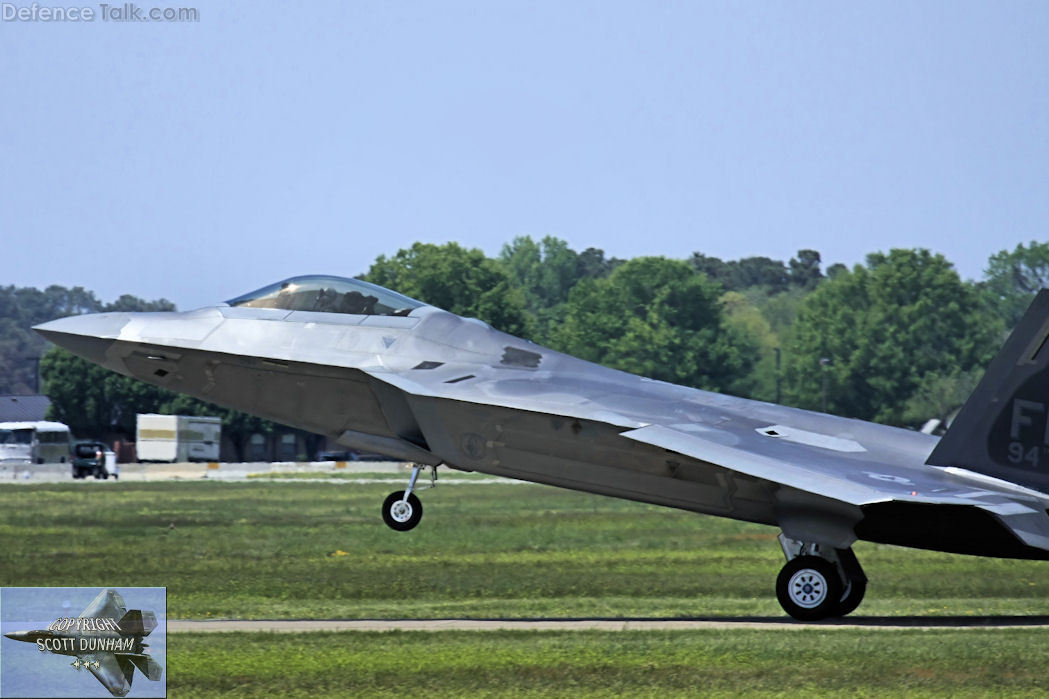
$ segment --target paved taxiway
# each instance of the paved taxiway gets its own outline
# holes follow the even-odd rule
[[[326,631],[480,631],[503,630],[553,631],[622,631],[723,629],[845,629],[868,628],[893,630],[908,629],[984,629],[1026,627],[1049,628],[1049,616],[943,617],[859,617],[815,623],[800,623],[785,617],[719,617],[690,619],[479,619],[323,620],[169,620],[167,626],[168,633],[199,632],[253,632],[292,633]]]
[[[367,461],[363,462],[324,462],[196,463],[155,464],[143,463],[121,464],[119,468],[119,480],[87,478],[73,480],[69,464],[47,464],[43,465],[9,464],[0,465],[0,483],[28,484],[65,482],[102,486],[119,482],[148,482],[178,480],[240,481],[248,479],[270,483],[319,482],[335,484],[386,483],[405,485],[412,469],[408,463],[385,461]],[[449,468],[442,468],[438,482],[443,485],[470,484],[494,484],[525,483],[512,479],[493,477],[464,478],[462,473]],[[377,474],[378,477],[333,478],[322,480],[310,476],[317,473],[334,474]],[[420,477],[420,484],[425,488],[429,483],[429,471],[424,471]],[[282,478],[258,478],[273,473],[280,473]]]

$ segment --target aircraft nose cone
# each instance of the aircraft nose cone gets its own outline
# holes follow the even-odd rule
[[[121,330],[130,320],[127,313],[105,313],[76,316],[51,321],[32,328],[47,340],[95,363],[104,363],[106,352],[120,334]]]
[[[5,637],[20,641],[28,641],[32,640],[29,637],[32,632],[30,631],[16,631],[10,632],[4,634]]]

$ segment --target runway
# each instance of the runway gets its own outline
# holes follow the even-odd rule
[[[677,619],[643,618],[525,619],[410,619],[388,620],[375,619],[353,620],[168,620],[168,633],[259,632],[276,633],[425,631],[429,632],[450,631],[686,631],[712,629],[808,630],[882,629],[889,630],[1049,628],[1049,616],[939,617],[858,617],[816,623],[801,623],[785,617],[720,617]]]
[[[143,463],[121,464],[119,468],[119,478],[99,479],[92,478],[73,479],[69,464],[0,464],[0,484],[27,485],[46,483],[71,483],[84,487],[110,487],[129,482],[183,481],[285,484],[300,483],[321,483],[337,485],[355,485],[373,483],[405,485],[411,471],[411,465],[403,462],[381,461],[361,462],[311,462],[191,463],[159,464]],[[450,468],[442,468],[438,482],[443,485],[527,484],[526,482],[508,478],[468,475]],[[424,471],[420,481],[425,488],[429,483],[429,473]]]

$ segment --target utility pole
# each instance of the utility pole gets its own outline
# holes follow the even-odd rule
[[[782,404],[781,395],[781,350],[778,346],[773,348],[775,355],[775,388],[776,386],[775,400],[776,404]]]
[[[41,356],[25,356],[21,359],[34,362],[34,370],[33,374],[34,380],[34,394],[40,394],[41,383],[40,368]]]
[[[830,358],[823,357],[819,359],[819,365],[821,369],[822,387],[822,412],[827,413],[828,409],[827,386],[828,379],[827,370],[827,366],[832,363]]]

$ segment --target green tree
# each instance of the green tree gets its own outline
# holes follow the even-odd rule
[[[929,374],[950,375],[984,368],[1002,341],[1003,325],[988,309],[974,286],[963,282],[947,259],[924,250],[896,249],[887,254],[869,254],[866,266],[857,265],[852,271],[840,271],[804,299],[791,332],[792,338],[786,359],[788,396],[796,406],[820,409],[825,371],[828,410],[837,414],[901,425],[909,402]]]
[[[528,311],[534,320],[533,339],[542,343],[547,341],[550,327],[563,313],[562,305],[568,300],[570,292],[581,279],[605,277],[623,261],[614,259],[606,260],[602,250],[590,248],[578,254],[570,248],[565,241],[551,236],[545,237],[538,243],[528,236],[522,236],[503,246],[499,260],[509,276],[511,283],[523,292]]]
[[[523,291],[530,309],[550,308],[566,301],[570,292],[580,277],[580,257],[562,240],[548,235],[538,244],[528,236],[519,236],[502,248],[500,259],[512,282]]]
[[[732,288],[740,290],[756,286],[764,287],[770,293],[775,293],[783,291],[787,288],[790,280],[787,268],[782,261],[777,261],[761,256],[741,258],[735,265],[733,275],[734,279]]]
[[[786,290],[791,283],[797,283],[784,263],[762,256],[755,256],[727,262],[695,251],[688,261],[692,268],[721,284],[726,291],[742,291],[754,287],[761,287],[766,294],[775,294]],[[792,265],[803,267],[809,263],[807,255],[816,251],[798,251],[805,261],[792,260]],[[811,275],[811,270],[804,272],[799,268],[798,275]],[[819,255],[815,253],[816,257],[817,275]]]
[[[973,392],[985,370],[982,366],[966,371],[957,369],[948,374],[932,372],[922,377],[915,390],[905,405],[904,420],[912,424],[920,424],[930,419],[948,420],[956,410],[960,408]]]
[[[417,242],[407,249],[400,249],[393,257],[380,256],[365,275],[364,279],[457,314],[482,319],[498,329],[519,336],[530,337],[532,330],[532,321],[527,311],[524,293],[512,283],[508,275],[498,261],[488,258],[479,249],[467,249],[453,242],[440,245]]]
[[[1049,286],[1049,243],[1032,242],[1028,245],[1019,244],[1013,251],[1003,250],[991,256],[986,270],[984,287],[997,310],[1005,320],[1007,327],[1011,328],[1015,326],[1039,289]]]
[[[760,400],[771,401],[776,400],[776,351],[780,344],[779,338],[766,316],[754,301],[752,295],[736,291],[728,291],[721,298],[726,326],[738,337],[750,338],[755,347],[755,362],[751,370],[747,375],[730,387],[730,391],[735,394]],[[760,294],[753,294],[764,300],[764,296]]]
[[[174,305],[163,299],[156,301],[146,301],[130,295],[124,295],[114,303],[104,304],[91,292],[79,287],[68,288],[53,284],[43,291],[34,288],[0,287],[0,393],[26,394],[36,392],[37,363],[47,349],[47,343],[30,328],[35,325],[66,316],[107,311],[149,311],[174,310]]]
[[[578,278],[599,278],[607,276],[616,268],[624,263],[624,260],[616,258],[606,258],[603,250],[594,247],[590,247],[578,254],[579,268]]]
[[[735,280],[733,276],[733,263],[727,263],[719,258],[706,255],[695,251],[688,260],[691,267],[711,280],[718,283],[727,290],[740,290],[735,287]]]
[[[792,286],[797,286],[808,289],[814,288],[822,278],[822,274],[820,270],[821,262],[820,252],[809,249],[803,249],[798,251],[797,256],[789,260],[789,281]]]
[[[730,390],[747,375],[755,360],[755,342],[724,321],[718,285],[695,273],[687,263],[659,257],[644,257],[627,261],[606,278],[583,280],[573,289],[561,320],[552,330],[551,344],[558,349],[588,360],[653,378],[711,390]]]

